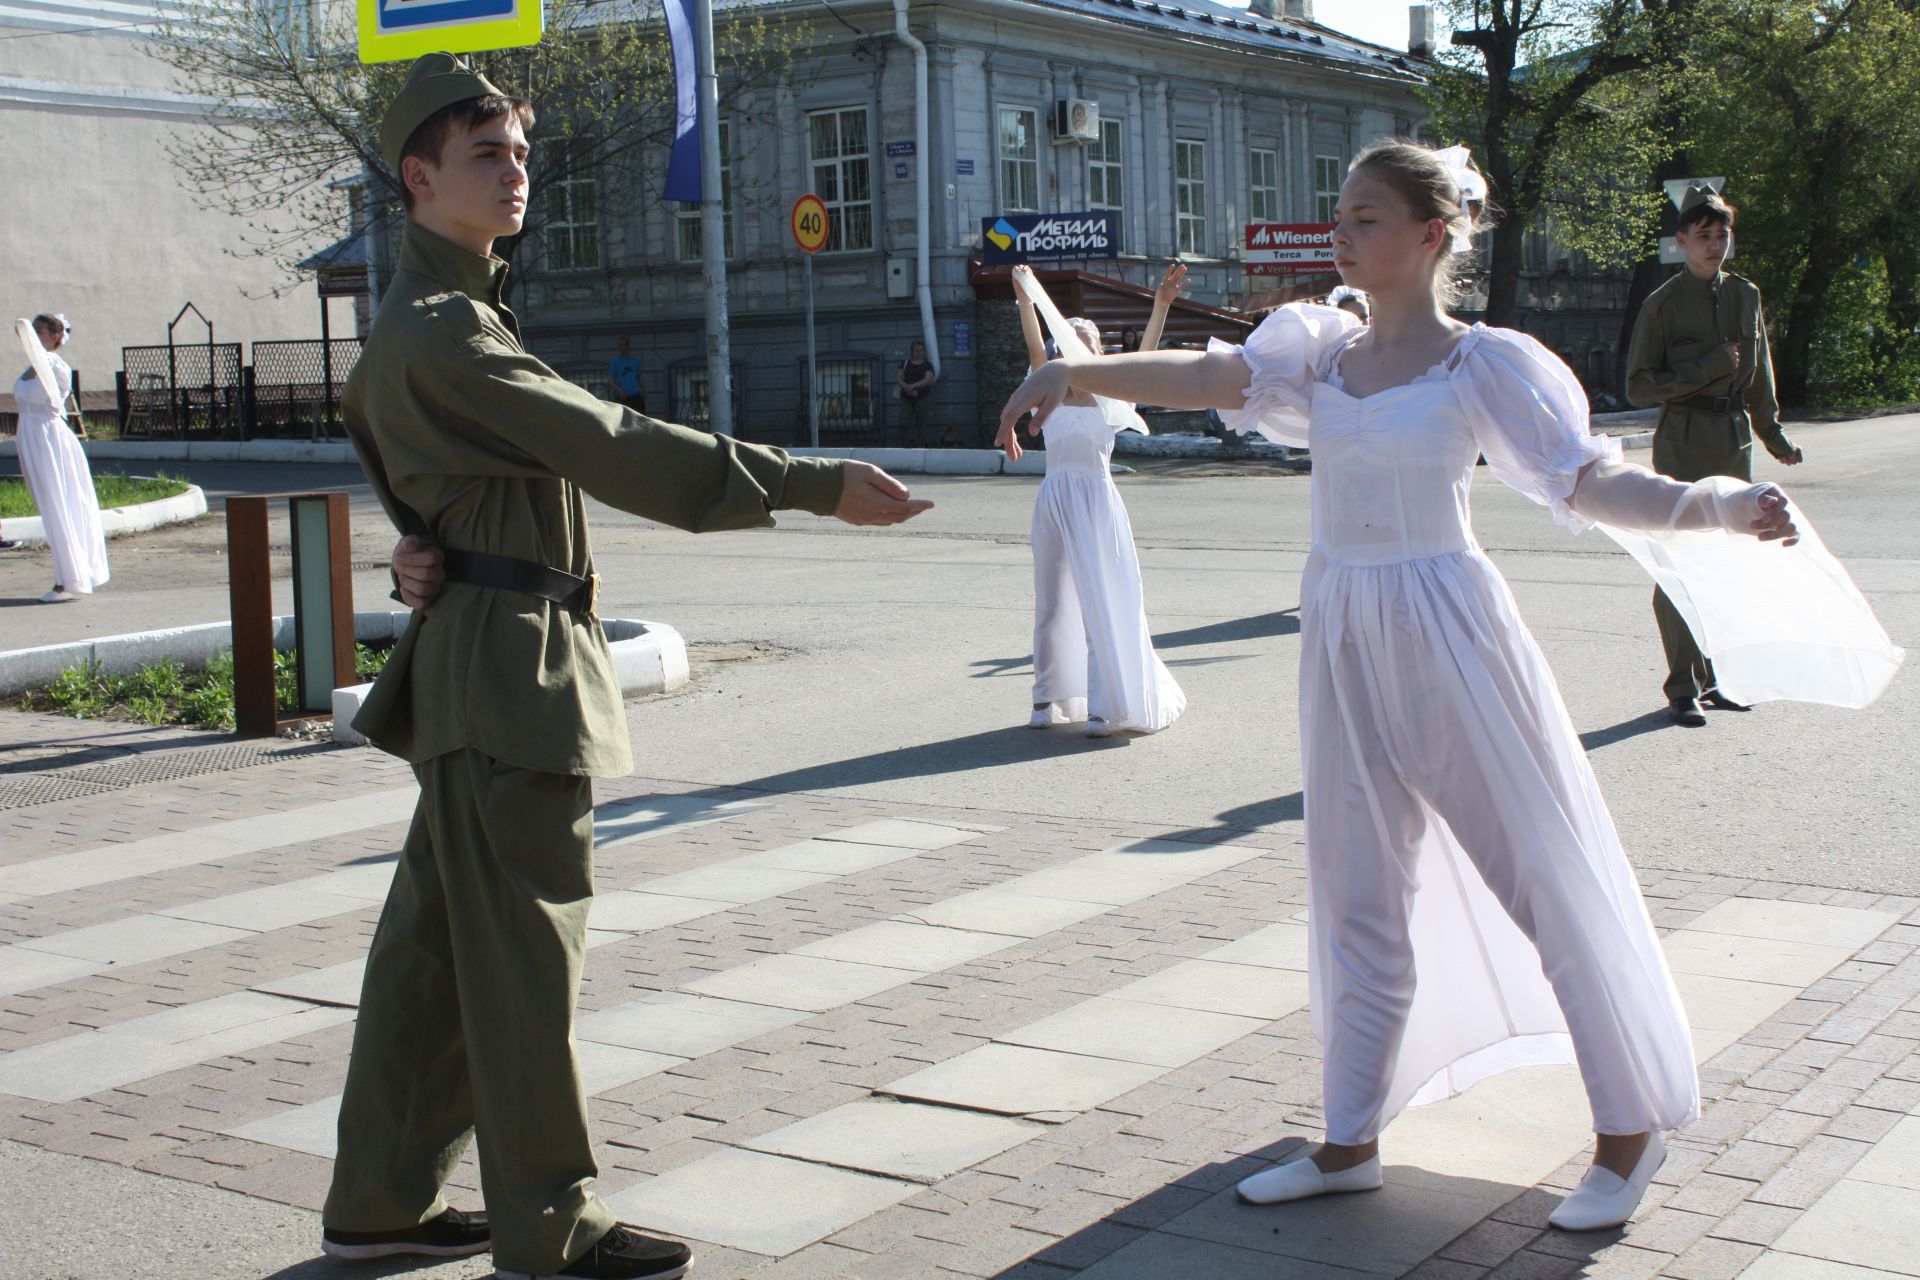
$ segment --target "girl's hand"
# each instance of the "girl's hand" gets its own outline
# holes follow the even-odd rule
[[[1029,308],[1033,305],[1027,293],[1019,287],[1019,281],[1023,279],[1030,282],[1035,278],[1031,267],[1026,264],[1018,264],[1012,268],[1011,276],[1015,283],[1014,292],[1015,301],[1022,309]]]
[[[1071,370],[1066,360],[1052,360],[1034,369],[1007,401],[1000,418],[1000,436],[995,437],[997,444],[1002,436],[1010,439],[1021,417],[1029,411],[1034,415],[1029,427],[1030,434],[1038,435],[1053,410],[1057,408],[1071,389]]]
[[[994,441],[994,447],[1003,450],[1009,461],[1017,461],[1025,452],[1017,442],[1017,433],[1012,427],[1003,424],[999,428]]]
[[[1781,541],[1783,546],[1794,546],[1798,540],[1798,531],[1793,521],[1792,513],[1785,494],[1772,486],[1757,499],[1762,516],[1752,522],[1750,527],[1761,541]]]
[[[1169,265],[1155,291],[1155,302],[1169,306],[1185,289],[1188,283],[1188,269],[1184,263],[1174,262]]]

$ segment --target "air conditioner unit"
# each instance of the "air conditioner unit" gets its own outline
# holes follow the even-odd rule
[[[1053,132],[1055,145],[1078,144],[1099,140],[1099,105],[1096,100],[1080,99],[1062,99],[1056,101]]]

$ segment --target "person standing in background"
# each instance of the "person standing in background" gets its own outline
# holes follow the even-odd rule
[[[631,343],[627,337],[621,336],[617,341],[617,355],[609,362],[608,377],[615,388],[617,401],[626,407],[640,413],[645,413],[645,395],[641,363],[631,352]]]

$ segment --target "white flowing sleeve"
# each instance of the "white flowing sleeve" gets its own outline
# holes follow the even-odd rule
[[[1319,380],[1327,354],[1361,323],[1344,309],[1296,302],[1274,312],[1257,326],[1243,346],[1210,340],[1209,351],[1238,351],[1248,366],[1251,375],[1242,409],[1218,411],[1225,426],[1241,434],[1259,433],[1282,445],[1307,447],[1314,382]]]
[[[1595,524],[1634,558],[1671,599],[1714,668],[1720,690],[1739,703],[1786,699],[1855,708],[1867,706],[1885,689],[1904,660],[1842,564],[1828,552],[1802,508],[1793,507],[1800,541],[1791,548],[1752,537],[1749,522],[1759,514],[1757,496],[1773,488],[1716,476],[1689,486],[1622,463],[1618,442],[1589,433],[1585,395],[1565,364],[1524,334],[1484,329],[1454,378],[1489,466],[1503,482],[1552,509],[1557,519],[1577,531]]]
[[[1506,329],[1480,329],[1464,341],[1471,343],[1453,380],[1488,466],[1503,483],[1550,509],[1557,521],[1577,533],[1594,524],[1569,503],[1583,467],[1598,460],[1616,461],[1622,456],[1618,441],[1591,433],[1586,393],[1565,363],[1531,337]]]

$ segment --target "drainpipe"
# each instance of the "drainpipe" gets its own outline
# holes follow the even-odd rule
[[[908,0],[893,0],[897,37],[912,50],[914,62],[914,128],[916,155],[915,199],[916,231],[916,290],[920,310],[924,344],[934,372],[938,375],[941,367],[940,350],[934,318],[930,274],[930,195],[929,166],[932,160],[928,121],[928,60],[926,46],[910,32],[908,25]]]

